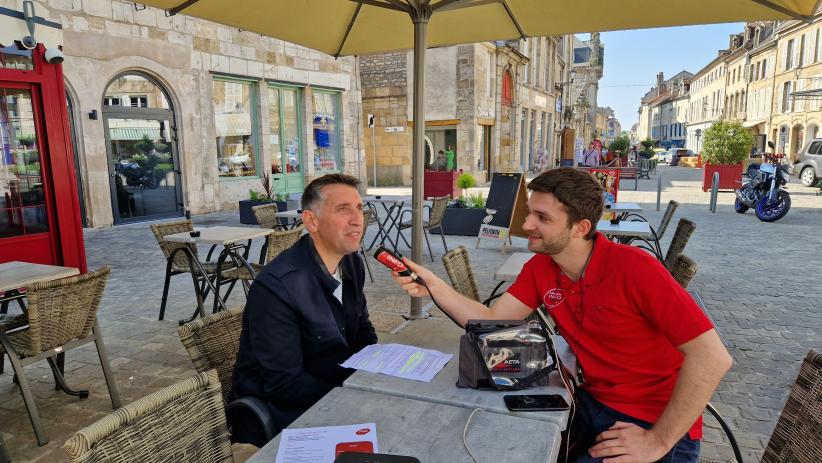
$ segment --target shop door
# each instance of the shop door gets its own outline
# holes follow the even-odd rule
[[[180,174],[174,127],[170,118],[132,118],[116,117],[116,114],[106,114],[104,121],[108,155],[111,193],[115,224],[181,216],[183,213]]]
[[[52,210],[53,195],[50,183],[47,144],[44,139],[41,115],[42,101],[36,86],[25,84],[0,81],[0,257],[0,262],[15,260],[49,264],[57,260],[55,243],[56,239],[53,232],[54,214]]]
[[[269,86],[269,121],[270,127],[269,140],[272,156],[271,173],[275,192],[281,194],[300,192],[304,190],[304,179],[302,169],[303,151],[302,147],[301,100],[300,88],[279,86]]]

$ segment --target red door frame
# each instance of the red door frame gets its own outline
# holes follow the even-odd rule
[[[62,69],[62,64],[48,64],[44,59],[45,47],[41,43],[33,50],[34,70],[0,69],[0,81],[20,84],[31,89],[39,145],[41,150],[41,157],[48,165],[41,169],[46,199],[51,241],[51,262],[40,262],[79,268],[82,273],[87,270],[75,170]],[[36,235],[2,239],[3,244],[11,240],[22,248],[36,241]],[[16,260],[10,256],[0,255],[0,262]]]

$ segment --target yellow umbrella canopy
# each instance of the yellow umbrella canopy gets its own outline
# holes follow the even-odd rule
[[[413,125],[412,150],[412,260],[420,262],[423,242],[422,220],[424,121],[424,91],[425,48],[429,47],[496,40],[602,31],[772,19],[797,19],[809,21],[820,0],[450,0],[139,0],[144,4],[167,10],[171,14],[181,13],[273,37],[338,56],[414,48],[413,111]],[[411,318],[422,316],[420,299],[413,299],[411,307]]]
[[[427,44],[432,47],[465,43],[518,38],[524,36],[539,36],[685,25],[731,22],[770,19],[806,19],[812,15],[819,0],[691,0],[685,1],[637,0],[417,0],[264,0],[148,0],[140,3],[213,21],[299,44],[337,56],[413,48],[413,25],[409,18],[409,4],[427,3],[433,14],[428,25]]]

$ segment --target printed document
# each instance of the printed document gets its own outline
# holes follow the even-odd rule
[[[282,431],[275,463],[331,463],[343,452],[378,453],[376,423],[365,423],[352,425],[308,428],[286,429]]]
[[[452,359],[453,355],[418,347],[398,344],[375,344],[367,346],[344,362],[341,366],[354,369],[425,382],[430,382],[437,373]]]

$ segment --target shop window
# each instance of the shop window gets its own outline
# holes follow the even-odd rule
[[[332,171],[341,170],[341,140],[340,96],[338,92],[323,91],[314,89],[312,103],[313,121],[313,133],[315,149],[314,156],[315,169],[319,171]]]
[[[113,97],[109,96],[104,98],[104,106],[121,106],[121,99],[118,97]]]
[[[0,45],[0,69],[30,70],[34,69],[32,54],[31,50],[24,49],[13,44],[10,46],[4,46]]]
[[[39,143],[37,139],[31,94],[27,89],[0,88],[0,238],[48,232],[48,223]]]
[[[268,90],[269,94],[269,118],[270,128],[269,143],[271,147],[272,159],[271,174],[288,173],[301,173],[302,152],[300,114],[301,93],[299,88],[269,86]]]
[[[214,78],[212,88],[212,101],[214,110],[217,154],[217,168],[219,177],[244,177],[257,175],[257,130],[256,115],[254,109],[256,105],[256,97],[255,86],[251,82]]]

